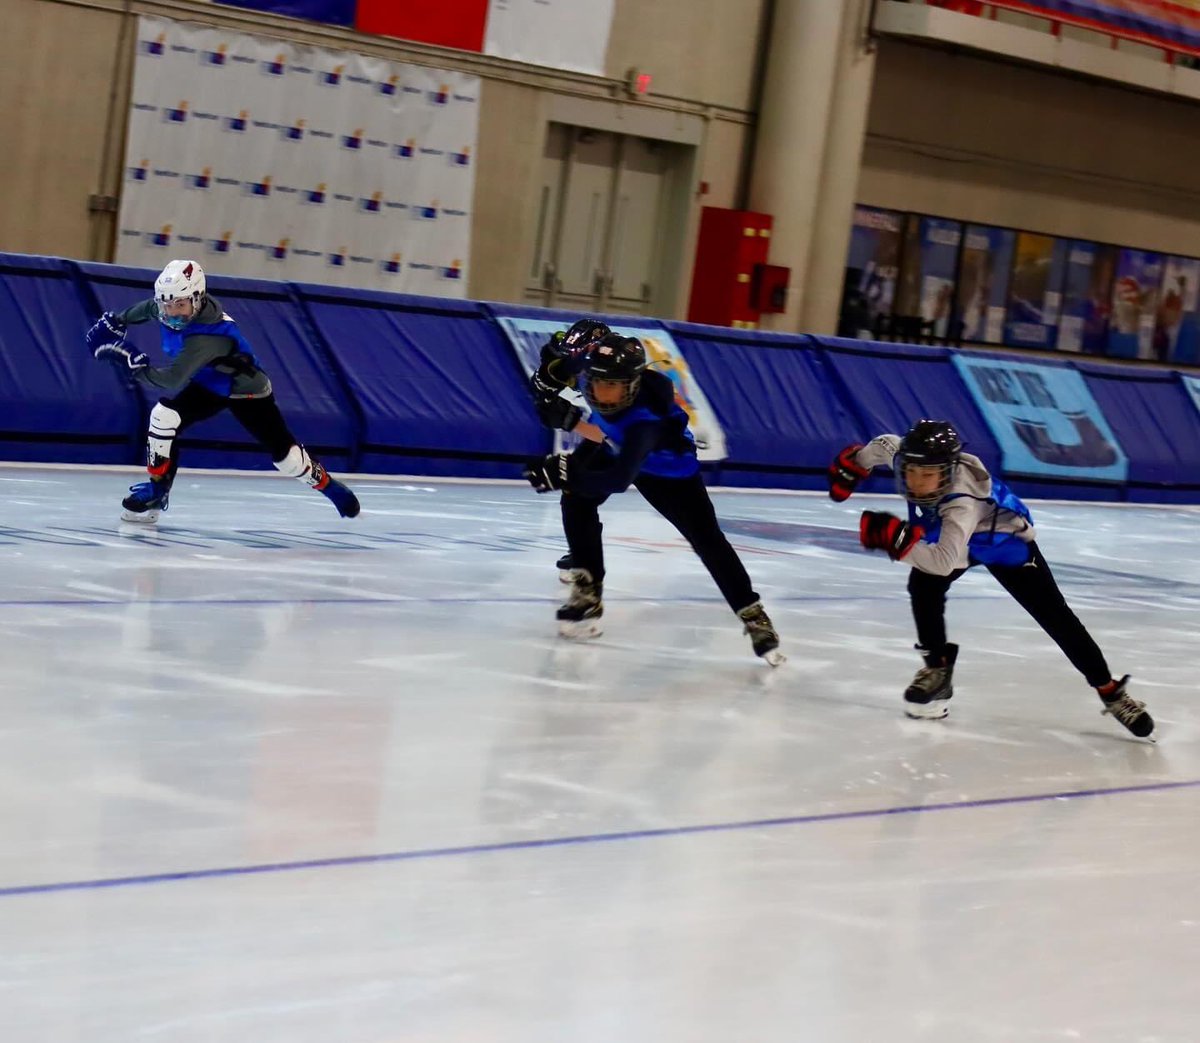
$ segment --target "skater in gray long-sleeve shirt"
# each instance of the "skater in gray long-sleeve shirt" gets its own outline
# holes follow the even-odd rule
[[[992,477],[978,457],[965,453],[954,427],[944,421],[920,420],[903,438],[883,433],[867,444],[846,446],[829,467],[830,497],[841,502],[877,467],[893,468],[897,490],[908,502],[907,521],[886,512],[863,511],[860,521],[860,539],[864,547],[886,551],[891,558],[911,566],[908,586],[919,644],[925,663],[903,695],[908,717],[937,718],[946,717],[959,645],[947,642],[945,607],[948,588],[971,568],[982,564],[1051,637],[1100,696],[1105,710],[1137,737],[1150,737],[1155,724],[1143,704],[1126,694],[1129,675],[1114,680],[1101,650],[1066,602],[1037,544],[1029,508],[1000,480]]]
[[[284,475],[298,479],[328,497],[343,517],[357,517],[361,506],[353,492],[335,478],[293,437],[276,403],[270,381],[236,323],[207,292],[205,275],[198,263],[188,260],[171,260],[154,283],[154,296],[119,313],[106,312],[88,331],[85,342],[96,358],[112,361],[143,384],[167,392],[151,410],[147,446],[148,481],[133,485],[123,503],[123,520],[154,523],[168,507],[169,494],[178,466],[177,436],[188,426],[226,410],[270,453],[276,468]],[[125,343],[126,327],[158,319],[161,324],[161,344],[170,364],[161,368],[151,366],[145,353],[135,353]]]

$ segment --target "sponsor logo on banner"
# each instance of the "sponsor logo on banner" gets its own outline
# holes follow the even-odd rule
[[[186,174],[184,177],[186,187],[197,190],[206,190],[210,187],[211,181],[211,168],[205,166],[199,174]]]
[[[449,153],[452,165],[463,167],[469,166],[470,160],[470,146],[464,146],[461,151]]]
[[[360,210],[367,213],[379,213],[382,208],[382,193],[376,190],[371,196],[360,198],[358,202]]]
[[[405,142],[395,146],[395,153],[397,157],[407,159],[412,158],[416,150],[416,141],[412,138],[408,138]]]
[[[260,181],[249,181],[245,183],[245,194],[249,196],[264,198],[269,197],[271,193],[272,183],[271,175],[267,175]]]
[[[156,248],[164,248],[169,246],[171,241],[172,225],[168,224],[162,226],[157,232],[146,232],[146,241],[152,246]]]
[[[314,189],[308,190],[304,190],[301,194],[301,199],[302,203],[310,205],[323,205],[326,200],[327,185],[324,183],[319,183]]]
[[[338,65],[331,71],[323,72],[319,74],[319,81],[323,86],[334,87],[340,86],[344,69],[344,65]]]
[[[129,180],[136,182],[147,182],[149,171],[149,164],[148,160],[144,159],[137,165],[129,168]]]
[[[430,205],[416,205],[412,207],[413,216],[420,220],[436,220],[439,212],[438,201],[434,200]]]
[[[202,58],[203,63],[211,66],[225,66],[227,59],[227,45],[222,43],[214,50],[202,51]]]
[[[362,146],[364,130],[361,128],[356,128],[351,134],[343,135],[341,143],[342,148],[350,150],[360,150]]]
[[[455,259],[448,265],[440,268],[439,274],[440,278],[447,280],[459,280],[462,276],[461,260]]]
[[[442,84],[438,89],[429,91],[427,96],[429,103],[440,106],[448,104],[450,97],[450,87],[446,84]]]
[[[230,250],[233,237],[233,230],[225,230],[216,238],[209,240],[208,247],[212,252],[220,254],[227,254]]]
[[[294,124],[282,128],[282,134],[285,140],[290,141],[300,141],[304,139],[306,122],[304,119],[298,119]]]
[[[399,77],[393,74],[385,80],[379,83],[379,92],[385,96],[392,97],[396,96]]]
[[[158,57],[162,57],[165,53],[166,33],[161,33],[152,39],[142,41],[140,47],[141,53],[149,56]]]
[[[185,100],[181,100],[175,108],[168,107],[163,109],[163,121],[173,123],[182,124],[186,122],[188,117],[188,109],[189,103]]]
[[[224,123],[224,129],[231,132],[242,133],[247,129],[249,118],[249,114],[247,110],[241,110],[237,116],[227,118]]]
[[[381,270],[389,274],[398,274],[402,269],[402,254],[397,252],[392,254],[390,258],[380,261]]]
[[[290,239],[284,237],[272,248],[268,252],[268,256],[275,261],[281,261],[286,260],[289,251]]]
[[[285,55],[280,53],[270,60],[265,60],[261,63],[260,67],[264,74],[275,76],[283,76],[286,71],[286,66]]]
[[[343,246],[327,255],[327,260],[330,267],[345,267],[347,256],[347,249]]]
[[[1128,460],[1079,371],[1062,367],[995,360],[966,360],[957,356],[951,358],[1002,449],[1002,467],[1007,473],[1119,482],[1127,479]]]

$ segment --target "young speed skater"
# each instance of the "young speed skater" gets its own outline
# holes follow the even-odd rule
[[[599,508],[610,495],[623,492],[631,485],[683,535],[704,564],[751,639],[754,652],[774,667],[784,661],[777,633],[741,561],[720,528],[711,499],[702,480],[687,415],[675,400],[673,383],[664,374],[647,369],[646,351],[639,339],[609,333],[556,369],[560,379],[577,375],[592,413],[590,422],[582,420],[580,408],[564,414],[558,426],[579,433],[587,440],[571,453],[553,453],[529,462],[524,474],[538,493],[560,490],[562,516],[573,568],[569,600],[556,612],[563,637],[585,638],[599,636],[605,573]]]
[[[166,393],[151,410],[147,443],[147,481],[133,485],[123,501],[123,520],[154,524],[168,507],[169,495],[178,467],[177,436],[192,425],[226,410],[270,453],[276,469],[324,494],[343,517],[356,518],[361,506],[353,491],[332,476],[292,435],[277,405],[270,382],[237,324],[206,291],[206,277],[198,262],[173,259],[154,281],[154,296],[117,313],[105,312],[86,334],[86,345],[96,358],[111,361],[141,383]],[[160,322],[161,345],[169,365],[153,367],[145,353],[135,352],[125,343],[127,327],[156,319]]]
[[[1066,602],[1038,546],[1029,508],[1000,480],[992,477],[978,457],[963,452],[960,438],[950,423],[928,419],[917,422],[903,437],[883,433],[866,444],[844,447],[829,467],[830,497],[843,502],[875,467],[892,467],[898,492],[908,503],[907,521],[886,512],[864,511],[859,522],[862,546],[887,552],[891,559],[911,566],[908,587],[920,651],[925,663],[904,693],[905,714],[914,718],[941,718],[947,715],[958,645],[948,642],[945,619],[946,596],[951,585],[971,568],[983,565],[1061,649],[1102,700],[1104,709],[1138,738],[1151,738],[1155,723],[1143,704],[1127,694],[1129,675],[1114,680],[1102,651]]]
[[[539,367],[530,378],[530,389],[539,418],[546,427],[571,432],[585,415],[575,395],[580,361],[592,345],[611,332],[606,323],[583,317],[565,331],[556,331],[540,349]],[[574,567],[569,550],[556,563],[560,580],[565,583],[571,583]]]

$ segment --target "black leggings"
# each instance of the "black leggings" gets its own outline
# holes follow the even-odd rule
[[[1036,543],[1031,543],[1031,560],[1023,566],[984,566],[1055,642],[1092,687],[1101,687],[1112,679],[1105,657],[1082,623],[1067,604],[1049,568]],[[947,640],[945,618],[946,597],[950,586],[968,570],[959,569],[946,576],[934,575],[912,568],[908,586],[920,647],[936,660],[944,653]]]
[[[760,600],[741,561],[721,530],[709,494],[699,474],[686,478],[665,478],[642,474],[632,483],[652,507],[672,524],[689,543],[716,582],[723,596],[734,611],[738,611]],[[574,567],[588,570],[598,582],[605,574],[602,540],[602,528],[598,508],[608,498],[566,493],[561,500],[563,524]]]
[[[274,463],[283,460],[297,442],[287,425],[276,403],[273,393],[261,398],[230,399],[219,395],[196,383],[191,383],[172,398],[163,399],[161,403],[179,413],[181,419],[171,453],[172,473],[177,466],[179,436],[194,424],[214,416],[227,409],[243,428],[268,450]]]

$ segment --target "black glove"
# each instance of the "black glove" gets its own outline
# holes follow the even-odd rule
[[[522,474],[539,494],[567,488],[568,482],[568,468],[569,454],[554,453],[528,461]]]
[[[856,457],[857,451],[864,447],[860,444],[853,444],[842,449],[828,467],[827,476],[829,483],[829,496],[838,503],[846,500],[854,491],[858,483],[869,476],[870,471],[858,464]]]
[[[558,370],[563,360],[552,358],[543,362],[531,377],[530,388],[540,421],[546,426],[566,431],[572,431],[584,414],[584,410],[576,403],[562,394],[571,385],[559,377]]]
[[[860,541],[863,547],[869,549],[880,549],[886,551],[892,560],[902,560],[924,536],[924,529],[919,525],[913,525],[887,512],[863,511],[860,520]]]

